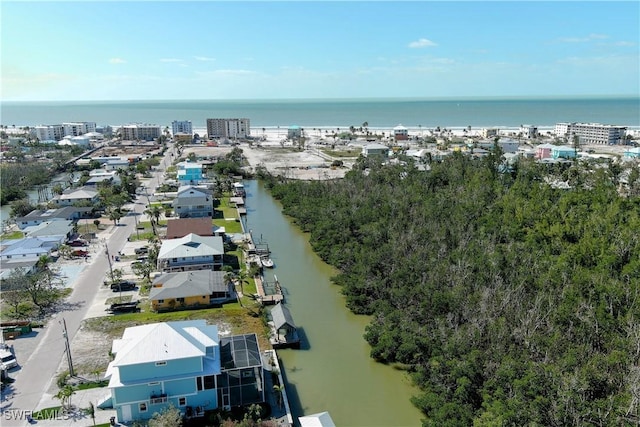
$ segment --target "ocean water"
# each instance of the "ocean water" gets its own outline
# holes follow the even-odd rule
[[[8,126],[30,126],[78,121],[88,121],[103,125],[116,126],[133,123],[147,123],[170,127],[173,120],[190,120],[195,128],[205,128],[207,118],[249,118],[252,128],[300,126],[307,127],[360,127],[366,122],[370,128],[391,127],[401,124],[409,128],[458,127],[515,127],[526,124],[542,127],[552,127],[559,122],[587,122],[626,126],[633,128],[640,128],[640,97],[583,97],[579,98],[543,98],[529,99],[503,98],[481,99],[380,99],[310,100],[259,100],[105,101],[23,102],[0,102],[0,124]]]

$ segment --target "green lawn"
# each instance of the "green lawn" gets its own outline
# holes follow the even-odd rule
[[[355,150],[338,150],[322,149],[321,151],[325,154],[326,154],[333,157],[342,158],[349,158],[358,157],[362,152],[363,151],[359,149]]]
[[[20,231],[13,231],[15,232],[3,234],[1,237],[3,240],[18,239],[24,237],[24,233]]]

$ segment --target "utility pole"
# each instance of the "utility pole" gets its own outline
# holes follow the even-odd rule
[[[69,368],[69,375],[74,378],[75,374],[72,359],[70,348],[69,340],[67,331],[66,322],[64,318],[63,318],[61,322],[60,322],[63,328],[63,336],[65,340],[65,350],[67,358],[67,360]]]
[[[103,239],[103,241],[105,244],[105,252],[109,265],[110,275],[110,279],[113,280],[113,273],[111,257],[109,252],[108,245],[106,242],[107,241]]]

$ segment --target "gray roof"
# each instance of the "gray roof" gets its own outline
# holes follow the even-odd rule
[[[296,327],[290,312],[281,302],[271,309],[271,315],[276,329],[280,329],[282,326],[287,325],[295,329]]]
[[[222,236],[201,236],[191,233],[183,237],[176,239],[164,240],[160,249],[158,259],[175,258],[181,258],[207,256],[224,255],[224,248]]]
[[[85,213],[93,211],[91,207],[80,207],[68,206],[63,208],[43,210],[34,210],[25,216],[16,218],[16,222],[41,220],[62,219],[72,219],[78,213]]]
[[[196,196],[196,197],[191,196],[187,197],[186,196],[180,197],[175,198],[173,203],[174,207],[177,206],[185,206],[204,205],[208,207],[212,206],[212,202],[206,197],[200,197]]]
[[[149,300],[191,297],[192,296],[209,295],[215,292],[229,292],[229,283],[225,281],[224,277],[225,273],[221,271],[201,270],[195,270],[197,271],[165,273],[157,277],[153,282],[153,286],[150,291]],[[161,283],[162,287],[155,287]]]
[[[34,226],[27,227],[24,229],[25,235],[29,237],[50,236],[66,236],[73,231],[73,221],[61,220],[56,221],[46,221]]]

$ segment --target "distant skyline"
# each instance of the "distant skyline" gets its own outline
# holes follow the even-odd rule
[[[0,1],[0,97],[1,101],[260,99],[417,98],[628,96],[640,96],[640,3],[636,1],[500,2],[469,1],[428,2],[336,1],[233,2],[213,1],[176,2],[162,1],[122,2],[114,1],[32,2]]]

